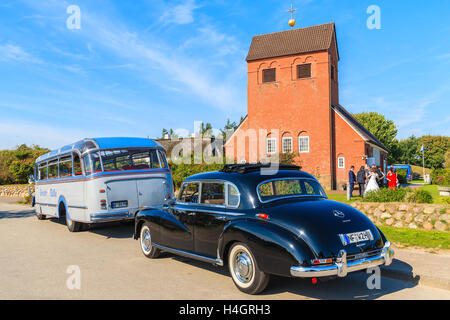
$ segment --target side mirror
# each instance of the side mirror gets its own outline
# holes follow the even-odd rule
[[[31,174],[29,176],[28,183],[30,184],[34,182],[35,181],[34,176],[35,175]]]

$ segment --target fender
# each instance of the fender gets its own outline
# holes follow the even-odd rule
[[[69,221],[70,219],[71,221],[71,218],[68,211],[68,207],[64,196],[61,195],[58,200],[57,211],[57,217],[60,218],[59,211],[59,207],[62,201],[63,205],[64,203],[66,215]]]
[[[227,260],[227,252],[231,244],[237,241],[245,243],[250,247],[261,270],[267,273],[285,276],[290,276],[290,268],[295,265],[300,265],[309,264],[314,255],[307,244],[300,238],[291,232],[281,227],[267,221],[253,220],[240,220],[238,221],[233,221],[226,226],[219,239],[218,250],[218,257]]]
[[[140,235],[140,230],[145,221],[149,224],[151,235],[152,233],[152,242],[156,242],[156,243],[160,241],[160,228],[161,222],[164,216],[166,216],[166,212],[162,210],[158,209],[146,209],[138,212],[135,217],[135,222],[134,239],[139,239]]]

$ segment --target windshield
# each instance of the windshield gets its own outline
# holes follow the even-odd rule
[[[271,180],[261,183],[258,187],[257,192],[261,202],[266,202],[277,199],[289,197],[304,196],[313,196],[326,197],[326,194],[320,184],[316,181],[311,179],[293,178],[287,178],[285,179]]]

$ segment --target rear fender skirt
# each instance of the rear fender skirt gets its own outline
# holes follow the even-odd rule
[[[309,262],[314,257],[312,252],[304,241],[292,233],[269,222],[252,220],[241,221],[233,222],[226,226],[219,239],[218,250],[218,259],[227,260],[225,249],[229,249],[229,244],[236,241],[246,243],[252,251],[261,270],[267,273],[285,276],[290,276],[290,268],[294,265],[301,265]]]
[[[138,239],[140,235],[140,231],[143,224],[146,222],[148,223],[152,237],[152,241],[158,243],[160,240],[160,226],[162,217],[165,216],[165,212],[161,210],[155,209],[148,209],[140,211],[136,214],[135,220],[135,224],[134,239]]]

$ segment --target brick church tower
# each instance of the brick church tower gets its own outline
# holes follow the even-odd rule
[[[225,148],[226,156],[238,162],[257,162],[284,153],[293,153],[297,155],[296,160],[304,170],[316,176],[327,189],[339,188],[347,179],[347,174],[352,164],[357,168],[367,162],[386,167],[387,148],[372,135],[347,112],[339,103],[338,65],[339,55],[334,23],[321,25],[262,35],[253,38],[247,58],[248,68],[248,111],[247,116],[233,135],[226,141]]]

